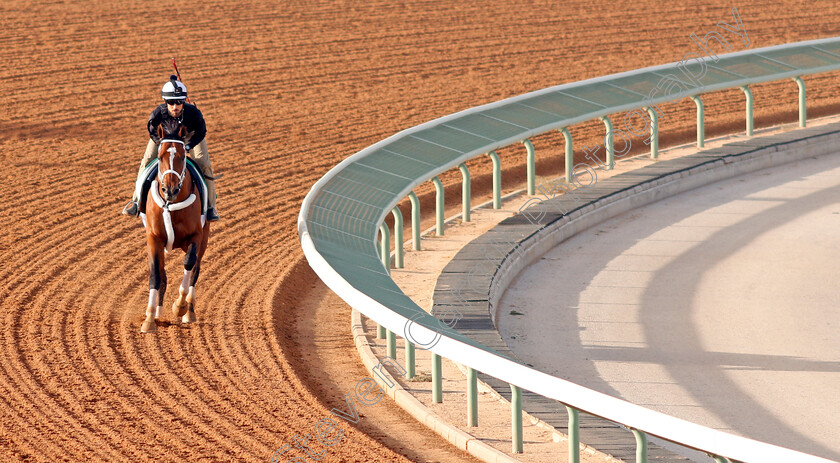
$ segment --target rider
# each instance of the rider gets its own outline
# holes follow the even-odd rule
[[[201,169],[205,177],[208,196],[208,208],[206,215],[207,221],[217,221],[219,217],[215,208],[216,198],[213,174],[205,138],[206,128],[203,116],[196,106],[186,103],[187,91],[186,86],[173,75],[170,80],[163,85],[161,93],[164,103],[155,108],[151,114],[147,126],[150,138],[140,166],[138,177],[142,174],[148,164],[157,157],[160,139],[157,133],[157,128],[164,120],[173,119],[185,126],[188,131],[184,141],[187,153]],[[131,200],[123,209],[123,215],[139,216],[139,199],[136,191]]]

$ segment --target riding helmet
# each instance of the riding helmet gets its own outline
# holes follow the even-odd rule
[[[181,82],[177,80],[177,76],[171,75],[169,81],[164,84],[161,91],[162,98],[165,100],[176,99],[185,99],[187,96],[187,89],[185,85]]]

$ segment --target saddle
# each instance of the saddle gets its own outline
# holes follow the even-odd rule
[[[138,181],[136,187],[139,191],[136,192],[139,199],[139,212],[145,214],[145,210],[147,194],[153,180],[157,177],[159,160],[155,159],[148,164],[140,178],[142,182]],[[199,168],[191,158],[187,157],[187,168],[193,180],[199,185],[198,189],[202,215],[205,215],[207,210],[207,189],[205,177]]]

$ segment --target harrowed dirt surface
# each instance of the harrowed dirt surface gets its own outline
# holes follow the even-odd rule
[[[400,130],[466,108],[558,84],[673,61],[698,50],[688,35],[706,35],[721,19],[732,24],[731,2],[663,2],[643,0],[618,7],[614,2],[584,1],[414,2],[180,2],[155,9],[146,2],[117,1],[105,3],[1,2],[0,52],[0,196],[0,281],[0,461],[268,461],[283,444],[292,446],[284,457],[311,457],[294,446],[294,436],[310,434],[358,381],[359,361],[347,341],[350,337],[346,310],[318,315],[341,329],[315,343],[299,339],[313,315],[304,302],[316,279],[302,256],[295,226],[302,198],[314,182],[345,157]],[[139,221],[117,215],[129,195],[146,140],[144,125],[170,72],[169,57],[177,57],[185,83],[207,120],[209,148],[215,169],[226,176],[217,185],[222,221],[214,225],[197,290],[199,323],[188,327],[166,324],[151,336],[138,333],[148,295],[144,232]],[[430,448],[448,445],[376,405],[356,425],[337,418],[345,435],[331,447],[312,445],[323,461],[460,461],[458,452],[426,453]],[[833,1],[786,2],[745,0],[737,5],[750,42],[719,28],[734,50],[840,35],[840,4]],[[790,82],[754,86],[757,126],[796,120],[796,86]],[[708,135],[743,130],[743,94],[734,89],[705,97]],[[694,138],[694,104],[689,100],[662,106],[662,145]],[[837,73],[806,78],[810,116],[840,111]],[[538,171],[557,169],[562,151],[561,136],[536,137]],[[501,149],[506,191],[524,179],[524,148]],[[603,125],[598,121],[571,128],[577,147],[603,143]],[[471,162],[476,202],[484,199],[489,187],[490,163],[483,159]],[[177,251],[166,261],[170,284],[166,305],[174,298],[183,258]],[[456,199],[460,176],[456,169],[442,177]],[[345,364],[354,373],[323,377]],[[429,205],[429,185],[416,190]]]

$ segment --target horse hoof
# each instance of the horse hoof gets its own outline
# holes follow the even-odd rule
[[[156,323],[154,319],[146,319],[143,323],[141,327],[141,333],[152,333],[156,332],[157,328],[157,327]]]
[[[189,323],[193,323],[197,321],[196,315],[194,311],[190,311],[183,315],[181,319],[182,323],[188,324]]]
[[[184,316],[187,311],[187,303],[181,296],[172,304],[172,310],[173,314],[176,318]]]

